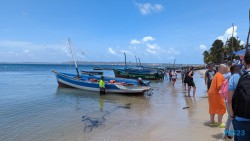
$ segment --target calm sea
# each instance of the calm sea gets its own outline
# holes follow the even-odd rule
[[[16,64],[0,64],[0,141],[32,141],[36,140],[41,141],[49,141],[58,140],[62,141],[73,140],[89,140],[99,132],[103,132],[107,128],[112,129],[115,125],[118,126],[119,120],[130,122],[130,118],[140,119],[146,115],[150,117],[157,106],[158,108],[161,104],[167,107],[179,107],[182,111],[182,107],[187,105],[187,101],[185,99],[180,81],[176,83],[176,88],[172,88],[171,85],[164,81],[158,82],[152,82],[154,93],[152,96],[145,95],[141,96],[130,96],[114,94],[109,94],[105,96],[100,96],[96,93],[75,89],[58,88],[55,76],[50,70],[54,69],[58,71],[75,73],[75,68],[71,65],[48,65],[34,64],[30,65]],[[104,113],[105,110],[109,113],[105,127],[99,127],[105,129],[93,129],[92,133],[85,133],[84,130],[86,126],[81,117],[90,113],[91,113],[100,118],[100,112]],[[135,124],[134,126],[121,128],[121,130],[130,130],[137,129],[139,125]],[[83,70],[92,70],[93,66],[80,66],[78,67]],[[105,70],[104,75],[114,76],[113,71]],[[205,89],[203,88],[197,91],[201,91],[200,97],[204,93]],[[147,126],[147,123],[141,123],[141,126]],[[200,76],[196,75],[198,81],[201,80]],[[129,111],[126,105],[128,105],[132,107]],[[186,113],[184,117],[188,117],[188,113]],[[124,119],[124,116],[128,116],[129,118]],[[102,66],[105,67],[115,67],[113,66]],[[120,68],[121,66],[114,66]]]

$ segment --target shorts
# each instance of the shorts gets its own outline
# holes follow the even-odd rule
[[[100,94],[106,94],[105,88],[100,88]]]
[[[187,82],[188,86],[194,87],[195,85],[194,81],[189,81]]]
[[[207,90],[209,90],[211,85],[211,82],[207,82]]]
[[[176,81],[176,78],[172,78],[172,81]]]

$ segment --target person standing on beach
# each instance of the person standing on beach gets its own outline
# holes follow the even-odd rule
[[[182,84],[183,83],[184,83],[185,76],[186,72],[187,71],[182,68],[181,73]]]
[[[222,120],[223,116],[226,112],[226,107],[224,98],[220,96],[219,91],[224,81],[224,79],[223,75],[227,70],[227,66],[223,64],[222,63],[219,67],[218,71],[215,75],[212,81],[211,86],[208,92],[209,111],[210,117],[210,125],[213,126],[217,126],[220,128],[225,128],[225,124],[222,123]],[[214,118],[216,113],[217,115],[218,113],[218,123],[215,123]]]
[[[105,89],[105,87],[104,76],[101,76],[101,80],[99,81],[100,93],[101,94],[106,94]]]
[[[189,76],[188,75],[190,71],[190,69],[191,68],[187,67],[186,72],[184,79],[184,83],[185,91],[187,90],[186,86],[187,88],[187,84],[189,80]]]
[[[206,72],[205,75],[205,83],[207,86],[207,93],[209,91],[211,84],[213,78],[216,72],[213,70],[213,65],[211,64],[210,63],[209,68]]]
[[[250,51],[247,51],[244,57],[244,64],[246,68],[246,70],[242,76],[241,75],[241,78],[239,74],[234,74],[230,79],[229,84],[231,80],[232,85],[227,86],[229,91],[228,98],[228,104],[230,112],[229,112],[231,117],[233,120],[232,121],[234,129],[234,137],[235,141],[249,141],[250,137],[250,106],[246,103],[250,103],[250,91],[249,87],[250,83]]]
[[[190,67],[190,70],[188,76],[188,83],[187,81],[188,87],[188,96],[190,96],[191,87],[193,87],[193,96],[195,96],[196,90],[196,86],[193,79],[194,77],[193,76],[194,74],[193,67]]]
[[[230,67],[231,77],[229,78],[225,78],[225,74],[224,77],[225,79],[229,79],[228,84],[228,88],[231,89],[234,87],[236,88],[237,83],[236,83],[238,80],[240,76],[239,77],[240,68],[234,65]],[[229,98],[225,99],[226,109],[227,109],[228,117],[226,123],[225,132],[224,130],[225,135],[225,139],[232,139],[233,137],[233,129],[230,129],[231,126],[232,128],[232,119],[230,115],[230,111],[228,103],[228,99]],[[236,77],[237,81],[235,83],[235,79]]]
[[[172,81],[172,70],[170,70],[169,73],[169,81]]]
[[[177,79],[177,74],[175,70],[173,70],[172,75],[172,85],[174,86]]]

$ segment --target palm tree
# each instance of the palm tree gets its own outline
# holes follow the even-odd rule
[[[217,64],[221,63],[224,57],[224,47],[223,49],[224,44],[222,40],[216,39],[212,45],[212,47],[210,49],[211,60],[213,63],[217,63]]]
[[[208,64],[210,61],[210,55],[209,51],[205,50],[203,53],[203,59],[204,63]]]

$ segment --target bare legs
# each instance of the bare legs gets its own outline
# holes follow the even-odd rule
[[[223,114],[218,114],[218,125],[221,125],[222,123]],[[216,114],[210,114],[210,122],[211,124],[215,123],[214,119],[215,115]]]
[[[215,115],[216,114],[210,114],[210,122],[211,124],[215,123],[214,119]]]
[[[218,114],[218,125],[222,124],[223,113],[222,115],[220,115],[222,114]]]
[[[188,86],[188,96],[190,96],[191,86]]]
[[[196,86],[194,86],[193,89],[193,96],[195,96],[196,90]]]
[[[196,86],[193,86],[193,96],[195,96],[196,90]],[[191,88],[191,86],[188,86],[188,96],[190,96]]]

